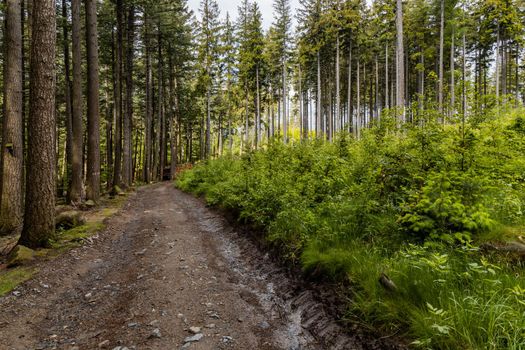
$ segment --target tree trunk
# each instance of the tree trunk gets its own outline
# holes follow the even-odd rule
[[[340,42],[339,35],[337,35],[336,42],[336,73],[335,71],[336,77],[336,84],[335,91],[336,89],[335,122],[335,131],[339,131],[342,123],[340,119]],[[333,137],[333,135],[330,136]]]
[[[351,43],[349,48],[348,65],[348,82],[347,103],[347,128],[349,132],[352,126],[353,115],[352,94],[352,45]]]
[[[19,243],[31,248],[47,246],[54,232],[55,222],[55,156],[55,129],[56,125],[55,112],[55,60],[56,38],[56,3],[52,0],[41,0],[33,2],[30,72],[31,70],[30,91],[30,102],[28,126],[28,149],[24,224]]]
[[[249,146],[249,106],[248,95],[249,97],[248,90],[248,85],[246,81],[245,83],[245,147],[248,148]]]
[[[176,175],[177,161],[178,148],[177,139],[178,139],[177,134],[178,127],[180,114],[179,110],[178,89],[178,84],[176,75],[174,70],[171,49],[170,52],[169,59],[170,81],[170,86],[171,110],[172,112],[170,116],[170,151],[171,155],[170,170],[170,176],[173,181]]]
[[[396,23],[397,38],[396,57],[396,78],[397,82],[396,93],[396,99],[397,115],[401,122],[405,122],[405,70],[404,49],[403,26],[403,19],[402,0],[397,0]]]
[[[206,124],[205,147],[205,158],[208,159],[211,154],[211,85],[211,76],[210,67],[207,67],[207,78],[206,103]],[[208,59],[205,60],[208,61]]]
[[[451,76],[450,85],[450,100],[451,116],[454,116],[456,114],[455,103],[455,49],[455,41],[454,32],[452,35],[451,42],[451,46],[450,67],[450,72]]]
[[[358,139],[360,138],[361,120],[361,112],[360,81],[360,60],[358,57],[357,64],[357,76],[356,87],[357,93],[356,100],[357,98],[356,104],[357,104],[355,120],[354,124],[355,126],[354,136]]]
[[[65,178],[66,182],[65,186],[68,190],[67,197],[68,195],[67,201],[70,202],[69,191],[71,184],[72,149],[72,106],[70,70],[70,57],[69,46],[68,23],[67,5],[66,0],[62,0],[63,42],[63,46],[65,82],[65,89],[64,93],[65,99],[66,137],[66,173]]]
[[[497,33],[496,54],[496,66],[495,75],[496,102],[498,106],[499,104],[500,90],[500,26],[498,22],[497,29]]]
[[[157,142],[158,142],[159,160],[159,175],[158,179],[162,181],[163,177],[164,168],[166,164],[166,126],[164,104],[164,66],[162,46],[163,40],[160,29],[160,25],[159,24],[158,41],[158,93],[157,100],[158,116],[159,134]]]
[[[20,232],[23,219],[23,198],[22,194],[23,186],[23,164],[24,154],[23,150],[22,97],[23,92],[22,79],[22,39],[21,0],[6,0],[5,19],[6,25],[5,29],[4,76],[4,113],[2,129],[2,144],[0,160],[0,235]]]
[[[122,100],[122,66],[123,44],[123,9],[122,0],[116,0],[117,33],[117,38],[116,59],[114,67],[115,75],[115,103],[116,107],[115,134],[115,152],[113,172],[113,186],[112,193],[115,194],[116,186],[121,186],[121,171],[122,149],[122,113],[123,109]]]
[[[132,131],[133,109],[133,71],[134,49],[134,34],[135,11],[134,5],[130,5],[128,12],[127,23],[127,36],[126,59],[125,72],[126,94],[125,112],[123,115],[123,142],[122,183],[123,187],[128,188],[132,183]]]
[[[390,108],[389,91],[389,59],[388,61],[389,55],[389,51],[388,42],[385,47],[385,108]]]
[[[88,139],[87,165],[88,169],[87,174],[87,178],[86,199],[98,202],[100,195],[100,127],[99,104],[99,86],[98,41],[97,18],[97,4],[96,0],[86,0],[85,4],[86,8],[86,37],[87,59],[88,78],[87,99],[87,117]]]
[[[256,71],[256,110],[255,131],[255,149],[257,149],[260,143],[260,127],[261,121],[260,102],[260,98],[259,77],[259,67],[257,64]],[[286,134],[285,136],[285,141],[286,139]]]
[[[144,43],[145,48],[146,72],[145,76],[146,80],[146,106],[145,137],[144,167],[143,172],[143,176],[145,183],[149,183],[151,181],[152,163],[152,146],[153,112],[152,85],[153,81],[151,62],[150,34],[149,27],[149,21],[148,14],[145,14],[144,25],[145,28]]]
[[[69,198],[71,203],[75,205],[79,204],[82,200],[82,183],[83,161],[83,127],[82,112],[83,108],[82,93],[82,74],[81,39],[81,29],[80,14],[81,0],[72,0],[72,29],[73,57],[72,115],[72,174]]]
[[[379,91],[379,67],[378,58],[376,54],[375,61],[375,102],[374,107],[375,105],[375,116],[379,122],[380,119],[380,112]]]
[[[444,19],[444,0],[441,0],[440,21],[440,33],[439,56],[439,76],[438,99],[438,107],[440,115],[441,121],[444,121],[443,112],[443,94],[444,72],[444,24],[445,20]]]
[[[283,60],[282,71],[282,90],[283,118],[283,139],[285,143],[287,142],[288,138],[288,121],[287,100],[287,71],[286,67],[287,63],[286,60]]]
[[[321,109],[322,111],[321,104],[322,99],[321,82],[321,71],[320,56],[320,52],[318,49],[317,56],[317,103],[316,108],[317,106],[316,121],[316,137],[320,137],[321,121]]]
[[[462,61],[462,119],[464,120],[467,114],[467,100],[466,79],[466,34],[465,30],[463,30]]]

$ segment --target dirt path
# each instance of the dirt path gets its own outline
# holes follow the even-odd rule
[[[347,336],[324,311],[312,292],[295,286],[282,270],[248,240],[235,232],[220,216],[208,209],[198,200],[173,188],[168,182],[140,188],[132,197],[118,215],[111,218],[107,228],[87,244],[43,265],[35,278],[21,286],[14,293],[0,299],[0,349],[216,349],[384,349],[389,347],[380,341],[361,335]]]

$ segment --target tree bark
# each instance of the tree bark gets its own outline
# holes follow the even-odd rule
[[[66,136],[66,167],[65,182],[66,180],[65,188],[69,189],[71,185],[72,148],[72,105],[70,69],[70,55],[69,46],[68,23],[67,5],[66,0],[62,0],[63,42],[63,46],[65,82],[65,89],[64,94],[65,98]],[[67,202],[70,202],[69,191],[67,193]]]
[[[316,121],[316,132],[315,130],[316,137],[320,137],[321,121],[321,109],[322,111],[321,104],[322,99],[321,82],[321,71],[320,56],[320,52],[318,49],[317,56],[317,101],[316,108],[317,106]]]
[[[157,95],[158,101],[157,105],[158,111],[158,126],[157,149],[159,153],[159,165],[158,180],[163,180],[163,173],[166,162],[165,145],[166,140],[164,108],[163,109],[164,95],[164,68],[162,46],[162,37],[159,24],[158,41],[158,97]]]
[[[171,50],[169,50],[169,72],[170,70],[169,80],[171,105],[170,122],[170,151],[171,155],[170,170],[170,175],[172,180],[174,180],[176,175],[177,165],[177,159],[178,149],[177,138],[178,140],[177,134],[179,119],[180,112],[179,111],[178,88],[177,76],[174,70],[172,55]]]
[[[356,83],[357,95],[357,104],[355,120],[355,129],[354,134],[357,139],[361,138],[360,137],[361,121],[361,107],[360,86],[360,60],[358,56],[357,65],[357,79]]]
[[[451,116],[454,116],[456,114],[455,103],[456,103],[455,98],[455,44],[455,40],[454,33],[452,34],[451,43],[450,65],[450,72],[451,76],[450,85],[450,100]]]
[[[498,22],[497,29],[497,33],[496,54],[496,63],[495,78],[496,100],[496,104],[499,105],[500,89],[500,26]]]
[[[282,100],[283,108],[282,106],[283,114],[283,139],[285,143],[287,142],[289,129],[288,122],[287,99],[287,63],[285,59],[283,59],[282,70]]]
[[[441,0],[440,21],[440,34],[439,57],[439,70],[438,103],[438,107],[440,115],[441,121],[444,121],[443,112],[443,100],[444,66],[444,21],[445,23],[444,16],[444,0]]]
[[[97,4],[96,0],[85,0],[86,14],[86,37],[87,59],[87,68],[88,72],[87,81],[87,129],[88,127],[87,163],[86,198],[95,202],[99,201],[100,193],[100,126],[99,103],[99,78],[98,39],[97,16]]]
[[[123,109],[122,100],[122,67],[123,45],[123,9],[122,0],[116,0],[117,33],[116,44],[116,60],[114,65],[115,79],[115,103],[116,107],[115,130],[115,151],[113,173],[113,183],[112,194],[116,193],[116,186],[121,186],[121,181],[122,145],[122,113]]]
[[[82,200],[83,196],[82,192],[83,164],[83,128],[82,111],[83,107],[82,94],[82,68],[81,45],[81,24],[80,16],[81,0],[72,0],[72,37],[73,49],[72,53],[73,63],[72,105],[72,174],[69,198],[71,204],[78,205]]]
[[[149,24],[149,19],[148,14],[145,14],[144,26],[145,30],[144,42],[145,48],[146,72],[146,106],[145,137],[144,167],[143,172],[143,176],[145,183],[149,183],[151,181],[152,153],[152,140],[153,116],[152,79],[153,81],[151,59],[150,37]]]
[[[389,91],[389,59],[388,61],[389,55],[389,51],[388,42],[385,47],[385,108],[390,108]]]
[[[49,240],[54,233],[55,220],[55,181],[56,177],[55,168],[55,129],[56,125],[55,112],[55,60],[56,38],[56,5],[54,0],[42,0],[33,2],[30,72],[31,70],[28,130],[28,157],[25,199],[24,224],[19,243],[31,248],[43,247],[49,245]]]
[[[353,113],[352,96],[352,43],[350,43],[349,51],[348,56],[348,77],[347,108],[347,129],[350,133],[350,131],[352,127]]]
[[[337,35],[336,42],[336,88],[335,86],[336,91],[336,95],[335,116],[335,131],[339,131],[341,124],[342,124],[340,118],[340,40],[339,35]],[[333,137],[333,135],[331,135],[331,140]],[[334,131],[333,129],[331,133]]]
[[[133,108],[133,70],[134,48],[134,34],[135,11],[134,5],[130,5],[128,10],[127,25],[127,36],[126,59],[125,72],[126,94],[125,112],[123,115],[123,139],[122,172],[122,183],[123,187],[128,188],[132,183],[132,130]]]
[[[259,76],[259,67],[257,64],[256,71],[256,111],[255,132],[255,148],[256,150],[259,146],[260,142],[260,126],[261,122],[260,101],[260,97]],[[285,138],[286,140],[286,136],[285,134]]]
[[[2,144],[0,160],[0,235],[20,232],[23,219],[23,198],[22,194],[23,186],[23,161],[24,157],[23,144],[22,96],[23,92],[22,79],[22,39],[21,0],[6,0],[5,19],[6,25],[5,29],[4,76],[4,113],[2,129]]]
[[[405,70],[404,49],[403,26],[403,17],[402,0],[397,0],[396,23],[397,38],[396,57],[396,77],[397,82],[396,93],[396,106],[398,111],[397,114],[401,122],[405,122]]]

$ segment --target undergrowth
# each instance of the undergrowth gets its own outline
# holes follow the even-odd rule
[[[412,339],[415,347],[441,349],[525,349],[525,277],[520,260],[480,252],[480,242],[513,240],[523,232],[524,220],[522,209],[525,199],[525,123],[517,111],[502,118],[489,118],[461,126],[443,126],[428,120],[419,120],[399,131],[387,120],[365,132],[360,140],[342,134],[333,144],[316,141],[286,145],[276,142],[258,152],[248,152],[239,158],[226,157],[201,164],[179,175],[177,186],[186,191],[205,196],[208,203],[236,212],[241,220],[258,226],[266,231],[266,239],[286,253],[286,258],[303,265],[304,272],[339,281],[350,281],[352,298],[347,317],[383,331]],[[387,289],[378,281],[383,273],[395,286]]]

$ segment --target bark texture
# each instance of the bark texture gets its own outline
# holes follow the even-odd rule
[[[88,131],[87,164],[86,199],[98,202],[100,195],[100,126],[99,103],[99,75],[98,71],[99,67],[98,50],[97,5],[96,0],[86,0],[85,4],[86,8],[86,36],[88,79],[87,102],[87,125]]]
[[[83,139],[82,112],[82,78],[81,73],[82,69],[81,56],[81,31],[80,14],[81,0],[72,0],[72,41],[73,75],[72,98],[72,175],[69,193],[69,199],[72,204],[80,204],[82,197]]]
[[[21,13],[21,0],[7,0],[5,12],[6,19],[5,36],[4,95],[4,114],[2,130],[2,143],[0,165],[0,235],[7,234],[20,230],[22,223],[22,214],[23,210],[22,203],[23,154],[22,119],[22,36]]]
[[[56,14],[55,1],[51,0],[33,1],[32,23],[31,21],[32,31],[30,69],[31,73],[28,130],[28,157],[26,186],[25,219],[21,237],[18,243],[32,248],[46,246],[49,240],[54,233],[55,205],[55,182],[56,178],[55,167],[55,129],[56,125],[55,112],[55,84]]]

